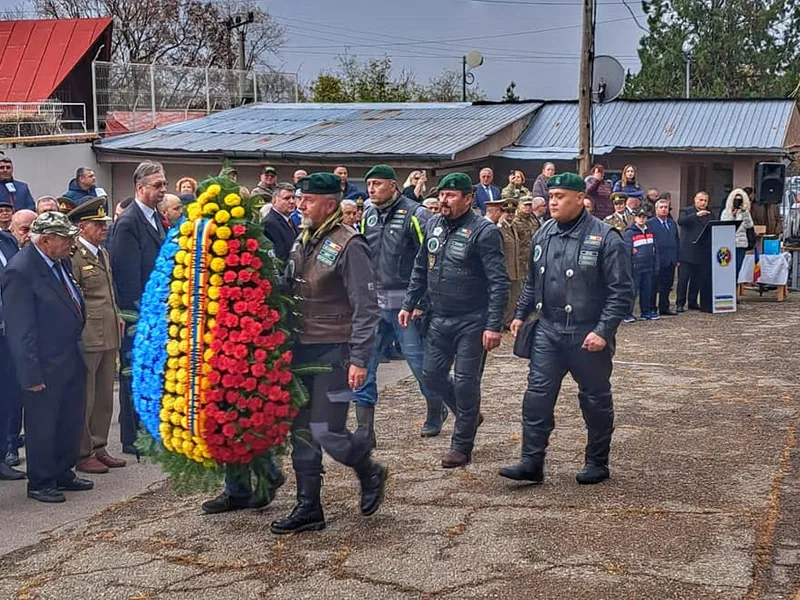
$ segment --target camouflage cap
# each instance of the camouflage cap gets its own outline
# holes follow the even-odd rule
[[[31,225],[31,234],[55,235],[63,237],[73,237],[79,233],[79,229],[72,224],[67,216],[61,212],[49,211],[39,215]]]
[[[585,180],[575,173],[569,172],[558,174],[548,179],[547,184],[548,189],[563,189],[585,193],[586,187]]]
[[[438,184],[439,191],[448,190],[458,190],[467,193],[473,193],[473,185],[469,176],[463,173],[454,172],[443,177]]]

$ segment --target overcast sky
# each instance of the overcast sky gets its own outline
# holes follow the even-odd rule
[[[485,56],[484,65],[474,71],[476,82],[491,100],[499,100],[511,80],[517,81],[517,94],[524,98],[576,98],[580,48],[581,0],[374,0],[367,2],[358,0],[261,0],[262,4],[287,31],[287,43],[275,64],[284,71],[299,72],[301,81],[308,83],[322,70],[334,70],[337,64],[336,56],[346,51],[362,59],[389,55],[397,69],[407,68],[422,82],[446,69],[461,70],[461,55],[474,49]],[[647,26],[638,0],[598,0],[596,53],[614,55],[627,70],[638,71],[637,47],[642,31],[631,16],[628,5],[642,26]],[[0,0],[0,11],[17,5],[19,0]]]

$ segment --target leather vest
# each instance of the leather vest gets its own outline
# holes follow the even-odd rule
[[[297,309],[302,314],[303,322],[299,339],[301,344],[347,343],[351,336],[351,324],[353,312],[343,280],[337,271],[338,264],[347,245],[357,233],[349,227],[340,224],[335,227],[322,239],[311,241],[304,247],[299,240],[295,242],[290,255],[290,265],[294,265],[294,293],[299,298]]]

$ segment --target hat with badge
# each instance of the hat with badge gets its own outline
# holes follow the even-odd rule
[[[617,204],[621,204],[626,202],[628,198],[627,194],[623,192],[615,192],[610,195],[611,203]]]
[[[514,198],[509,198],[502,201],[501,208],[502,212],[516,212],[518,203]]]
[[[463,173],[456,172],[445,175],[439,182],[437,186],[440,192],[446,190],[456,190],[465,193],[473,193],[473,185],[469,176]]]
[[[73,237],[79,233],[79,229],[71,223],[67,215],[60,212],[53,211],[49,211],[39,215],[32,223],[30,230],[32,234],[49,235],[55,235],[63,237]]]
[[[108,222],[112,220],[106,213],[105,206],[107,200],[107,196],[100,196],[81,203],[75,208],[70,211],[67,216],[72,223],[91,221],[96,222]]]
[[[372,167],[365,175],[365,180],[374,179],[397,180],[396,172],[390,165],[380,164]]]
[[[297,187],[302,193],[323,195],[328,194],[338,194],[342,192],[342,181],[340,177],[334,174],[325,172],[317,172],[300,179],[297,183]]]
[[[368,194],[364,192],[360,191],[356,191],[351,193],[344,198],[348,200],[352,200],[356,202],[357,206],[361,207],[364,205],[364,201],[368,198]]]
[[[65,214],[69,213],[72,210],[77,206],[76,202],[69,198],[61,196],[57,198],[58,208],[59,211]]]
[[[584,179],[575,173],[570,172],[567,172],[551,176],[547,181],[547,187],[549,190],[554,189],[562,189],[580,192],[585,192],[586,186]]]
[[[520,204],[533,204],[534,199],[531,195],[527,195],[521,198],[520,199]]]
[[[275,168],[271,166],[264,166],[262,170],[263,175],[264,174],[272,174],[277,175],[277,172]]]

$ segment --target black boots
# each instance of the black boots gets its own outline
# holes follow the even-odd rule
[[[227,492],[223,492],[216,497],[201,504],[201,508],[204,513],[209,514],[217,514],[237,510],[241,510],[249,508],[250,499],[248,497],[230,496]]]
[[[539,460],[532,460],[524,459],[519,463],[509,467],[504,467],[500,469],[499,474],[503,477],[517,481],[524,481],[535,484],[540,484],[544,481],[543,465],[543,461]]]
[[[604,465],[597,465],[588,463],[576,474],[576,480],[579,484],[588,485],[597,484],[609,478],[610,474],[608,467]]]
[[[275,521],[270,526],[271,533],[279,535],[307,531],[318,531],[324,529],[326,525],[320,499],[322,479],[320,475],[306,475],[297,473],[296,477],[297,481],[297,503],[289,516]]]
[[[371,406],[356,404],[356,408],[357,428],[355,432],[355,436],[362,436],[369,439],[371,449],[375,449],[377,444],[374,428],[374,415],[375,407]]]
[[[446,406],[442,405],[439,415],[435,415],[435,409],[432,411],[429,406],[428,415],[425,423],[422,428],[420,434],[422,438],[438,436],[441,432],[442,427],[448,416],[449,412]],[[437,421],[436,416],[440,417],[438,426],[430,423]],[[434,412],[433,419],[431,413],[431,412]]]
[[[360,481],[361,487],[361,496],[360,507],[362,515],[369,516],[375,513],[378,509],[383,499],[385,491],[385,486],[388,475],[388,469],[380,464],[375,463],[368,455],[354,467]]]

